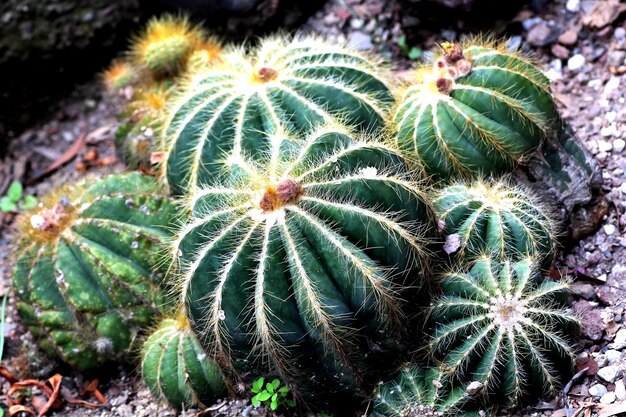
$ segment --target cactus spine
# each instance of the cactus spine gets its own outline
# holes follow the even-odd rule
[[[427,174],[443,180],[458,176],[474,176],[478,174],[496,174],[512,170],[520,160],[537,149],[545,135],[550,133],[556,120],[556,111],[549,89],[549,80],[531,63],[519,54],[509,51],[501,44],[471,41],[462,45],[446,43],[442,44],[442,53],[432,65],[418,69],[415,83],[404,92],[399,105],[393,117],[398,146],[408,154],[416,158]]]
[[[450,417],[454,416],[465,417],[472,417],[487,416],[483,411],[482,415],[477,411],[464,411],[473,399],[471,394],[463,388],[450,389],[449,383],[440,369],[436,368],[420,368],[411,364],[406,364],[398,374],[395,380],[387,382],[377,388],[373,400],[373,408],[370,417],[402,417],[433,416]]]
[[[422,284],[425,270],[421,234],[434,228],[430,210],[419,189],[409,179],[401,157],[394,149],[384,144],[355,140],[347,130],[335,125],[319,129],[302,139],[293,138],[272,144],[277,148],[247,165],[245,170],[227,173],[218,181],[198,189],[190,198],[191,220],[180,232],[172,254],[180,262],[183,296],[192,326],[206,350],[211,353],[228,373],[257,368],[257,373],[277,375],[306,400],[319,401],[327,394],[354,398],[368,372],[363,362],[371,347],[393,340],[402,318],[398,282],[416,273],[414,285]],[[310,392],[312,385],[325,394]]]
[[[69,186],[43,198],[39,209],[22,217],[14,281],[18,299],[17,306],[25,324],[40,341],[40,346],[47,352],[82,370],[94,368],[109,360],[116,359],[128,351],[137,333],[150,324],[154,314],[167,308],[167,298],[160,286],[161,277],[151,269],[160,263],[159,247],[169,236],[168,227],[175,218],[176,208],[167,198],[158,196],[158,187],[153,179],[139,174],[114,175],[93,183]]]
[[[167,319],[163,320],[156,331],[145,341],[142,350],[142,375],[145,382],[156,397],[163,398],[169,403],[180,410],[201,404],[209,404],[225,391],[225,385],[217,364],[205,354],[190,328],[187,318],[180,314],[177,320]]]
[[[348,50],[311,38],[270,38],[262,41],[259,47],[246,56],[241,48],[224,52],[221,61],[208,70],[194,74],[180,98],[172,108],[166,130],[170,147],[165,164],[165,173],[174,193],[182,194],[187,188],[212,182],[223,170],[238,166],[244,168],[254,160],[279,149],[275,145],[278,141],[289,147],[290,141],[324,123],[331,123],[337,120],[360,129],[377,129],[381,127],[393,99],[385,81],[381,79],[380,64]]]
[[[485,392],[489,401],[497,400],[513,405],[525,397],[553,394],[571,370],[573,362],[571,332],[578,329],[577,321],[567,310],[557,305],[558,297],[569,288],[566,282],[543,281],[531,258],[515,262],[507,261],[499,262],[484,257],[475,262],[468,273],[449,273],[440,280],[443,294],[432,306],[432,319],[435,328],[431,346],[437,357],[441,358],[446,371],[459,381],[478,381],[484,384]]]
[[[460,238],[459,255],[464,258],[471,258],[487,253],[498,259],[506,258],[513,259],[530,256],[536,257],[550,263],[554,257],[555,231],[550,217],[542,208],[539,202],[518,186],[509,186],[503,181],[492,183],[478,180],[468,184],[451,185],[438,192],[433,200],[433,204],[439,219],[445,222],[445,235],[457,234]]]

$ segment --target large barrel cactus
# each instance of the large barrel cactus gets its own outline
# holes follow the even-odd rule
[[[545,136],[551,131],[556,120],[556,111],[549,89],[549,80],[530,62],[519,54],[508,50],[502,45],[471,41],[464,44],[443,43],[442,53],[431,66],[425,66],[417,70],[415,83],[404,92],[399,105],[393,117],[393,127],[396,132],[398,146],[408,154],[416,158],[428,175],[443,179],[459,176],[474,176],[478,174],[495,174],[512,170],[520,160],[535,151]]]
[[[542,281],[534,262],[529,258],[517,262],[492,260],[487,257],[476,261],[468,272],[449,273],[441,279],[442,296],[433,303],[431,314],[434,330],[431,346],[436,356],[441,358],[445,371],[460,381],[477,381],[484,384],[484,393],[491,403],[496,400],[501,403],[516,404],[525,397],[534,401],[542,395],[554,394],[561,383],[568,380],[573,364],[573,338],[578,328],[577,321],[566,308],[558,304],[564,300],[559,299],[568,288],[568,283],[561,281]]]
[[[549,212],[541,207],[541,203],[519,186],[510,186],[504,181],[491,183],[478,180],[468,184],[459,184],[448,186],[436,193],[433,204],[439,219],[445,223],[445,232],[447,236],[458,235],[459,243],[459,255],[463,258],[471,258],[486,254],[499,258],[519,259],[521,257],[533,256],[543,260],[549,265],[554,258],[555,230]]]
[[[173,252],[181,266],[181,286],[192,325],[204,347],[215,357],[226,372],[250,371],[254,375],[277,375],[303,399],[318,402],[328,394],[344,394],[344,403],[359,394],[362,382],[367,380],[369,367],[381,365],[377,357],[399,346],[398,329],[409,327],[404,320],[400,293],[404,285],[415,287],[422,285],[427,266],[424,260],[422,235],[435,228],[430,209],[416,184],[411,182],[402,160],[395,150],[385,144],[356,140],[344,129],[330,126],[318,129],[305,138],[292,137],[272,142],[274,148],[216,181],[198,189],[190,198],[192,214],[189,224],[181,230]]]
[[[247,56],[243,49],[233,49],[223,54],[221,63],[194,75],[176,104],[172,108],[166,130],[166,136],[170,146],[165,165],[167,178],[174,192],[181,193],[188,187],[206,184],[216,178],[225,167],[245,166],[273,151],[278,151],[275,142],[281,142],[288,147],[291,140],[319,125],[337,120],[360,129],[374,130],[381,127],[393,100],[385,80],[381,78],[380,62],[370,60],[352,51],[311,38],[298,38],[291,40],[280,38],[268,38]]]
[[[109,360],[116,359],[127,353],[138,332],[150,324],[154,315],[168,308],[167,298],[161,286],[162,275],[153,269],[163,261],[159,245],[164,244],[170,235],[168,228],[176,217],[176,207],[168,198],[159,196],[157,185],[153,178],[137,174],[124,174],[62,188],[43,198],[39,209],[23,216],[21,220],[14,283],[18,300],[17,307],[25,323],[47,353],[59,357],[74,367],[84,370],[95,368]]]
[[[211,404],[217,397],[225,392],[225,385],[221,374],[215,361],[206,355],[191,330],[187,318],[183,315],[174,320],[170,319],[163,320],[156,331],[145,341],[142,350],[142,375],[145,382],[156,397],[163,398],[170,404],[179,409],[184,409],[201,404]]]
[[[440,369],[436,368],[420,368],[412,364],[406,364],[400,371],[395,379],[380,385],[374,394],[372,411],[369,417],[416,417],[420,416],[461,417],[472,417],[487,416],[486,412],[472,411],[466,411],[479,408],[473,403],[473,396],[472,387],[457,387],[452,389],[449,382]]]

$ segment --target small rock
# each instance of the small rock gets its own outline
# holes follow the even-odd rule
[[[364,25],[364,20],[356,18],[352,18],[350,22],[350,27],[353,29],[361,29]]]
[[[372,49],[374,45],[373,46],[372,40],[370,36],[364,33],[359,31],[355,31],[350,34],[348,41],[348,47],[358,50],[368,50]]]
[[[626,329],[620,329],[615,335],[615,337],[613,341],[613,343],[609,344],[610,349],[620,350],[625,348],[626,346]]]
[[[596,280],[603,282],[606,282],[607,280],[607,274],[602,274],[598,276],[597,275]]]
[[[625,141],[622,139],[617,139],[613,141],[613,151],[620,153],[621,152],[625,149],[626,145],[626,141]]]
[[[578,36],[576,32],[572,30],[567,30],[559,36],[558,41],[560,44],[570,46],[576,44],[578,40]]]
[[[610,349],[605,352],[605,355],[607,359],[609,364],[611,364],[615,362],[621,358],[621,352],[620,352],[616,350]]]
[[[605,381],[609,383],[615,382],[621,375],[623,371],[619,367],[614,365],[610,365],[605,367],[598,370],[597,375]]]
[[[594,287],[590,284],[582,283],[576,283],[572,285],[572,292],[577,295],[587,300],[593,300],[595,297],[595,291]]]
[[[557,44],[553,44],[551,48],[551,51],[554,56],[560,59],[566,59],[569,57],[570,51],[565,47],[561,45]]]
[[[525,19],[522,23],[522,27],[523,25],[524,30],[528,31],[533,27],[541,23],[545,23],[545,21],[539,17],[531,17],[533,18]]]
[[[528,31],[527,35],[527,39],[528,43],[534,46],[541,47],[545,46],[553,42],[558,38],[559,34],[559,30],[554,26],[549,26],[546,22],[542,22],[535,25]]]
[[[601,129],[600,133],[602,137],[616,136],[618,132],[617,127],[615,123],[613,123]],[[609,143],[609,147],[604,149],[600,148],[603,150],[608,151],[612,149],[612,145],[610,144]]]
[[[567,11],[575,13],[580,11],[580,0],[567,0],[566,5],[566,7]]]
[[[626,28],[620,27],[619,27],[615,29],[613,36],[616,40],[621,40],[626,39]]]
[[[616,233],[616,228],[614,225],[610,224],[607,224],[603,226],[604,233],[610,236]]]
[[[458,234],[451,234],[446,237],[446,241],[443,248],[446,253],[450,255],[454,253],[460,248],[461,244],[461,236]]]
[[[591,386],[589,389],[589,394],[595,397],[601,397],[607,393],[608,392],[607,388],[603,385],[599,384],[598,384]]]
[[[605,404],[610,404],[614,402],[616,400],[616,396],[615,392],[607,392],[607,393],[603,395],[600,399],[600,403]]]
[[[577,54],[568,59],[567,66],[570,71],[576,71],[582,68],[584,65],[586,61],[584,56],[580,54]]]
[[[607,58],[607,65],[615,67],[617,67],[621,66],[626,58],[626,51],[617,50],[613,50],[608,53]]]
[[[626,399],[626,387],[623,379],[621,379],[615,383],[615,389],[614,391],[618,400],[622,400]]]

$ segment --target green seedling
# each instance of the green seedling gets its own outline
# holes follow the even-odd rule
[[[35,208],[37,204],[36,198],[31,195],[24,195],[23,185],[18,181],[12,182],[7,191],[7,194],[0,199],[0,211],[5,212],[14,212],[19,210],[26,211]]]
[[[265,383],[265,379],[261,377],[253,382],[251,392],[255,394],[251,400],[253,406],[257,407],[261,404],[268,406],[271,410],[275,410],[279,407],[283,405],[290,407],[295,407],[295,400],[287,398],[289,394],[289,388],[285,385],[281,386],[281,382],[279,379],[275,379],[270,382]]]
[[[421,57],[423,53],[422,49],[414,46],[410,47],[407,42],[406,35],[402,35],[397,41],[397,44],[403,52],[407,57],[408,59],[412,60],[416,60]]]

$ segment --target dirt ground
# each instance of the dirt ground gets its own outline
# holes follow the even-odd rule
[[[626,228],[626,77],[626,7],[617,0],[556,0],[528,2],[541,7],[537,10],[526,8],[491,25],[512,37],[511,44],[520,44],[534,53],[553,83],[562,113],[604,168],[604,191],[609,202],[609,210],[597,232],[579,242],[569,242],[560,255],[557,267],[570,273],[573,280],[572,308],[583,317],[584,333],[577,368],[582,372],[555,401],[538,403],[519,411],[519,416],[601,416],[626,415],[626,391],[624,375],[626,368]],[[98,79],[76,88],[73,94],[55,106],[48,119],[27,130],[11,143],[8,155],[0,163],[0,195],[12,179],[28,183],[27,192],[39,196],[53,184],[74,179],[81,175],[123,170],[125,166],[115,158],[114,135],[118,122],[116,117],[125,98],[105,92]],[[310,18],[301,30],[322,34],[358,49],[375,51],[384,55],[400,71],[417,64],[439,40],[455,40],[470,30],[464,22],[456,23],[453,16],[445,16],[436,22],[418,6],[408,6],[399,0],[331,0]],[[60,417],[97,416],[103,417],[176,416],[175,412],[154,400],[140,381],[135,367],[119,367],[99,376],[100,390],[109,402],[95,410],[71,404],[52,414]],[[81,375],[56,365],[34,353],[34,344],[17,317],[11,300],[7,311],[6,344],[3,363],[22,378],[46,376],[54,368],[63,375],[62,397],[77,398],[79,391],[95,376]],[[9,290],[11,254],[8,248],[14,218],[12,214],[0,213],[0,296]],[[268,409],[254,409],[246,398],[219,402],[201,414],[221,417],[273,415]],[[423,50],[422,58],[412,61],[397,43],[404,34],[407,40],[407,51],[414,47]],[[192,416],[197,410],[188,410],[181,415]],[[54,165],[66,161],[60,169]]]

